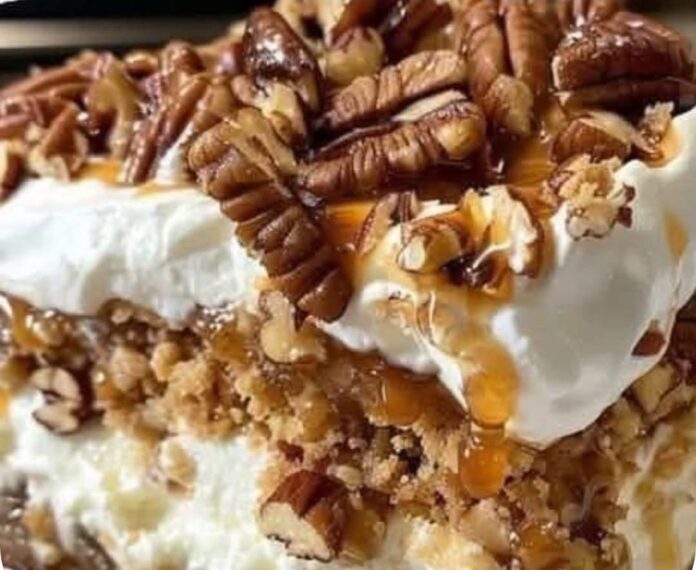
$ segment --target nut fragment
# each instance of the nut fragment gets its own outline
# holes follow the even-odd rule
[[[298,93],[309,109],[315,112],[319,111],[323,86],[323,79],[316,59],[301,39],[279,13],[267,8],[259,8],[252,13],[248,20],[243,46],[245,72],[258,81],[280,81],[292,87]]]
[[[467,77],[466,61],[456,53],[448,51],[436,51],[417,54],[407,58],[396,65],[384,68],[378,75],[358,78],[349,86],[337,93],[330,101],[321,123],[324,128],[331,131],[343,131],[387,116],[413,101],[443,89],[463,85]]]
[[[547,184],[549,189],[566,202],[568,215],[567,226],[570,235],[577,240],[588,236],[600,238],[608,234],[618,222],[629,228],[632,222],[632,212],[630,205],[635,195],[635,191],[615,179],[614,174],[622,164],[617,158],[594,163],[588,155],[582,155],[560,166],[552,175]]]
[[[501,283],[506,273],[534,276],[539,272],[543,248],[543,233],[539,225],[523,204],[511,196],[506,187],[491,187],[482,194],[472,191],[467,192],[457,207],[450,212],[420,219],[404,226],[403,237],[403,246],[398,256],[398,263],[404,270],[417,273],[431,273],[446,269],[449,264],[456,263],[459,271],[486,268],[485,278],[477,286],[494,288]]]
[[[3,141],[0,145],[0,200],[3,200],[10,196],[20,183],[24,170],[24,158],[23,154],[16,146]]]
[[[427,113],[420,119],[400,126],[394,125],[391,132],[334,145],[319,154],[315,160],[300,167],[297,180],[298,187],[303,191],[320,199],[330,200],[351,195],[367,195],[378,193],[385,183],[396,177],[400,178],[421,175],[429,169],[445,163],[465,161],[484,148],[486,128],[484,118],[478,107],[463,100],[459,100]],[[360,137],[358,132],[353,138]]]
[[[77,107],[71,106],[65,108],[53,122],[37,146],[31,149],[28,156],[27,165],[28,169],[38,175],[56,178],[62,180],[68,180],[80,170],[86,161],[88,153],[88,142],[86,137],[79,129]]]
[[[598,161],[617,158],[624,163],[636,150],[640,156],[653,158],[659,153],[658,149],[648,142],[634,126],[620,116],[612,113],[596,111],[589,111],[572,120],[555,138],[552,152],[555,161],[561,163],[578,155],[585,154],[589,155],[593,161]]]
[[[318,473],[309,471],[299,471],[286,478],[260,509],[260,528],[265,535],[286,543],[290,554],[298,557],[328,562],[337,556],[347,521],[348,506],[346,489],[338,482]]]
[[[397,0],[386,14],[380,25],[379,30],[383,37],[389,53],[392,59],[397,60],[403,57],[412,50],[413,45],[429,32],[436,29],[445,27],[451,19],[452,13],[448,3],[435,0]]]
[[[638,130],[648,143],[654,146],[658,145],[664,140],[671,126],[675,107],[673,103],[659,103],[647,107],[638,125]]]
[[[325,56],[325,72],[329,80],[333,83],[340,86],[347,86],[360,77],[370,76],[378,73],[381,69],[385,60],[385,49],[380,35],[373,29],[360,27],[349,30],[340,36],[336,42],[328,51]]]
[[[361,229],[357,244],[357,252],[361,255],[365,255],[372,251],[385,236],[391,227],[411,221],[420,213],[421,205],[413,191],[404,193],[390,193],[379,199],[370,212]]]
[[[528,136],[531,132],[535,100],[545,95],[549,89],[551,81],[548,63],[551,59],[551,44],[548,33],[549,22],[540,20],[538,14],[531,10],[526,1],[510,0],[482,0],[475,3],[458,19],[462,44],[461,49],[466,53],[470,68],[472,93],[495,125],[519,136]]]
[[[647,17],[627,12],[619,12],[608,20],[593,23],[572,34],[562,42],[557,51],[552,64],[555,86],[561,91],[567,92],[560,98],[567,106],[602,106],[621,109],[641,108],[650,103],[671,101],[683,106],[690,106],[696,103],[694,80],[694,66],[688,41],[679,34]]]
[[[589,23],[606,20],[610,18],[615,14],[622,9],[625,2],[622,0],[558,0],[556,7],[559,22],[563,29],[567,31],[578,26],[582,26]]]
[[[647,331],[646,331],[633,349],[632,355],[638,357],[649,357],[658,355],[667,344],[667,340],[663,331],[661,330],[658,322],[652,322]]]
[[[32,374],[30,382],[43,393],[45,404],[34,412],[34,419],[48,429],[57,434],[64,435],[75,433],[88,417],[90,412],[91,394],[88,384],[81,382],[74,376],[66,370],[58,368],[43,368]]]

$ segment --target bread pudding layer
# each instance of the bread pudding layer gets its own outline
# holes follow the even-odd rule
[[[516,401],[506,427],[510,436],[540,447],[587,427],[639,377],[658,363],[667,345],[649,355],[634,355],[635,348],[649,329],[669,337],[676,313],[696,289],[696,198],[692,185],[696,155],[696,110],[675,119],[671,138],[673,160],[661,167],[634,160],[616,173],[616,180],[635,190],[631,228],[617,227],[601,239],[574,239],[567,231],[568,206],[562,208],[549,222],[546,242],[552,253],[540,278],[516,277],[510,298],[494,302],[440,280],[420,280],[396,264],[402,244],[402,226],[394,227],[369,256],[358,258],[352,275],[356,292],[347,312],[335,323],[321,324],[322,329],[354,351],[379,351],[389,362],[420,374],[436,374],[463,406],[477,370],[486,369],[486,353],[496,350],[512,361],[506,374],[515,376]],[[262,267],[232,235],[233,229],[214,203],[192,189],[147,185],[143,188],[115,186],[97,177],[69,183],[43,179],[27,180],[16,195],[0,207],[0,289],[39,308],[92,316],[107,300],[122,299],[152,311],[175,324],[180,323],[197,308],[255,303],[266,276]],[[367,208],[357,205],[338,207],[326,226],[354,241]],[[488,346],[459,349],[473,329],[486,331]],[[427,202],[421,218],[449,211],[447,206]],[[527,229],[520,226],[509,240],[517,242]]]

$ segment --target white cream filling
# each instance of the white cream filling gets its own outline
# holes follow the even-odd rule
[[[636,188],[633,227],[616,227],[606,238],[575,241],[566,232],[564,210],[552,220],[554,255],[542,277],[533,280],[517,279],[515,297],[492,315],[490,325],[494,338],[511,353],[520,375],[518,410],[508,425],[511,435],[541,446],[590,425],[634,380],[654,366],[661,356],[635,358],[632,349],[654,320],[668,336],[676,312],[696,289],[696,194],[693,187],[696,159],[696,110],[674,120],[683,148],[678,157],[664,168],[651,168],[637,161],[623,167],[617,177]],[[131,188],[116,189],[94,179],[68,184],[44,179],[27,181],[0,210],[0,290],[19,296],[37,306],[78,314],[93,314],[103,302],[119,297],[153,310],[176,323],[198,305],[211,306],[254,299],[256,280],[264,275],[263,270],[232,237],[232,228],[213,201],[191,189],[145,194]],[[420,304],[432,291],[415,291],[391,280],[384,264],[377,262],[364,268],[365,275],[344,317],[324,330],[357,351],[377,349],[391,362],[418,372],[436,373],[461,401],[466,383],[460,363],[431,344],[414,328],[384,319],[374,308],[396,292]],[[677,220],[687,234],[686,254],[676,261],[667,239],[667,215]],[[464,306],[449,306],[442,298],[437,301],[458,317],[463,329],[470,322]]]

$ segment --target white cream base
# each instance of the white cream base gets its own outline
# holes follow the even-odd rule
[[[70,545],[72,525],[79,523],[109,544],[112,555],[123,570],[157,570],[164,567],[189,570],[501,570],[498,564],[477,545],[435,526],[420,522],[399,520],[390,523],[386,541],[378,558],[357,568],[336,563],[326,565],[289,558],[282,546],[263,537],[256,526],[255,515],[260,493],[257,482],[266,461],[264,450],[251,447],[247,438],[239,437],[223,442],[201,442],[184,436],[176,439],[199,465],[193,493],[187,496],[168,493],[152,479],[142,444],[99,428],[93,428],[74,437],[56,437],[35,422],[30,413],[39,402],[39,395],[24,394],[11,404],[8,427],[14,438],[14,450],[6,458],[8,465],[28,475],[31,501],[52,505],[60,524],[60,533],[66,544]],[[634,490],[650,466],[655,450],[667,437],[669,429],[665,428],[643,452],[638,466],[644,471],[628,481],[621,495],[623,502],[631,507],[627,519],[619,525],[619,531],[626,536],[633,555],[633,570],[682,570],[654,568],[652,564],[652,539],[641,523],[642,512],[633,501]],[[685,568],[696,545],[696,459],[695,455],[687,463],[679,476],[660,487],[678,505],[673,519],[681,560]]]

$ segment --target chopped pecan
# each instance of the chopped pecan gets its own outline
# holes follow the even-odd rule
[[[483,195],[473,191],[467,192],[458,206],[449,212],[417,220],[404,226],[403,237],[403,246],[398,256],[398,263],[404,270],[417,273],[432,273],[444,270],[451,274],[449,265],[454,264],[460,273],[466,269],[472,276],[478,268],[485,268],[485,278],[475,284],[479,287],[496,287],[501,281],[506,272],[511,271],[515,274],[533,276],[537,274],[541,265],[543,246],[543,232],[538,221],[530,213],[524,204],[512,197],[507,188],[501,186],[487,189]]]
[[[371,26],[378,24],[391,8],[396,4],[397,0],[326,0],[317,3],[317,16],[322,25],[329,44],[334,42],[345,33],[352,29],[360,27]]]
[[[582,155],[560,166],[552,175],[547,183],[548,187],[567,203],[568,209],[567,229],[570,235],[577,240],[586,237],[603,237],[609,233],[617,223],[630,228],[632,221],[632,211],[630,205],[635,195],[635,190],[615,180],[614,174],[621,166],[621,160],[612,159],[594,163],[588,155]]]
[[[322,126],[331,131],[343,131],[387,116],[410,102],[443,89],[462,85],[466,82],[467,74],[466,61],[456,53],[449,51],[436,51],[417,54],[407,58],[396,65],[384,68],[378,75],[359,78],[350,85],[333,96],[322,119]]]
[[[655,148],[663,141],[671,127],[675,106],[671,103],[659,103],[647,107],[638,125],[638,130],[647,142]]]
[[[428,112],[419,119],[403,124],[396,123],[386,133],[350,140],[344,144],[336,144],[320,153],[312,162],[301,166],[297,180],[298,188],[318,199],[330,200],[348,195],[367,195],[378,193],[390,179],[416,176],[424,173],[430,168],[447,163],[465,161],[484,148],[486,140],[486,129],[485,120],[479,108],[475,105],[460,99]]]
[[[69,372],[59,368],[44,368],[33,373],[30,379],[31,383],[43,393],[45,403],[34,412],[34,419],[48,429],[59,435],[66,435],[75,433],[89,416],[92,397],[89,382],[82,382]]]
[[[390,228],[410,221],[417,217],[422,207],[414,191],[402,193],[391,193],[384,196],[377,201],[362,226],[357,243],[357,252],[361,255],[365,255],[372,251],[386,235]]]
[[[632,353],[633,356],[642,357],[650,357],[658,355],[667,344],[667,340],[663,331],[661,330],[658,322],[652,322],[646,331],[635,346]]]
[[[237,98],[245,105],[258,109],[270,121],[279,137],[290,147],[299,149],[306,148],[309,141],[309,135],[306,123],[303,104],[296,92],[285,84],[277,82],[269,82],[262,86],[258,86],[247,75],[239,75],[232,80],[232,89]]]
[[[91,85],[85,96],[85,104],[89,117],[89,126],[91,130],[99,132],[103,130],[109,130],[108,147],[116,158],[123,159],[126,155],[131,139],[136,121],[140,114],[142,96],[137,86],[128,76],[123,66],[114,59],[108,66],[101,77]]]
[[[526,1],[512,0],[481,0],[469,8],[457,21],[461,27],[462,49],[466,52],[470,67],[471,87],[474,97],[482,106],[495,125],[519,136],[528,136],[531,132],[535,100],[545,95],[550,88],[551,80],[548,64],[551,59],[551,43],[549,37],[548,22],[541,21]]]
[[[587,154],[595,161],[617,158],[624,162],[636,151],[642,157],[654,157],[660,152],[657,148],[648,142],[634,126],[620,116],[612,113],[596,111],[589,111],[572,120],[555,138],[552,151],[554,159],[557,163],[561,163],[578,155]]]
[[[15,145],[3,141],[0,145],[0,200],[3,200],[10,196],[19,184],[24,172],[24,163],[25,159],[24,152]]]
[[[567,31],[573,28],[590,23],[609,19],[618,12],[623,9],[625,2],[622,0],[558,0],[556,7],[559,22],[562,28]]]
[[[452,18],[452,13],[448,3],[439,2],[435,0],[397,0],[383,19],[379,28],[392,59],[399,59],[411,52],[414,44],[423,36],[431,30],[445,27]]]
[[[260,528],[265,535],[286,543],[290,554],[298,557],[327,562],[337,557],[346,527],[349,507],[347,490],[341,483],[324,475],[309,471],[300,471],[287,477],[261,507],[259,516]]]
[[[553,61],[554,82],[559,91],[570,92],[561,98],[567,105],[603,105],[615,108],[639,108],[648,103],[671,101],[689,105],[696,89],[693,85],[694,69],[688,41],[678,33],[644,16],[625,12],[618,12],[609,20],[596,22],[584,27],[564,40],[559,47]]]
[[[283,178],[291,174],[294,168],[294,159],[291,152],[283,146],[268,123],[259,112],[251,109],[243,109],[235,117],[225,120],[203,134],[192,144],[188,157],[189,164],[208,193],[222,202],[223,213],[238,224],[237,233],[241,240],[260,255],[262,261],[274,283],[301,311],[328,321],[335,320],[343,313],[351,294],[351,288],[331,248],[327,243],[321,231],[283,183]]]
[[[267,8],[259,8],[252,13],[248,21],[243,45],[245,73],[261,83],[268,81],[279,81],[285,83],[293,88],[312,112],[317,112],[320,108],[323,89],[323,78],[316,59],[307,46],[279,13]]]
[[[79,111],[74,105],[65,108],[53,122],[44,135],[38,145],[32,148],[28,155],[27,168],[35,174],[64,180],[68,180],[82,168],[88,156],[88,142],[86,137],[79,129],[78,117]]]
[[[335,44],[328,50],[325,56],[325,72],[328,79],[334,84],[340,86],[350,85],[356,78],[374,75],[380,71],[385,61],[385,48],[381,37],[374,29],[357,27],[347,31],[339,37]]]

